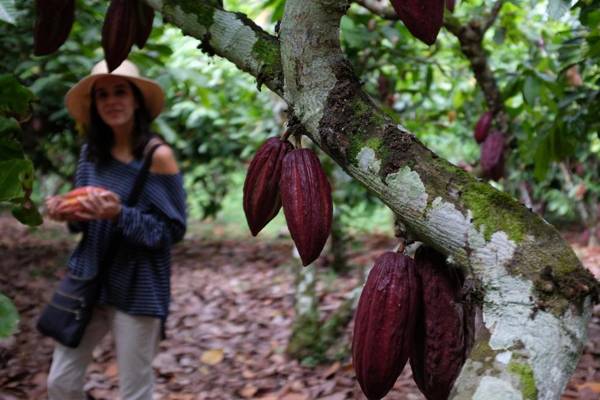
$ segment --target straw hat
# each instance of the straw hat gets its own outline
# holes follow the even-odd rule
[[[90,75],[82,79],[67,92],[65,99],[65,103],[69,113],[76,121],[86,125],[89,123],[91,100],[91,93],[94,83],[99,79],[106,76],[119,76],[125,78],[137,86],[144,97],[145,105],[152,119],[159,115],[163,108],[164,102],[164,93],[161,87],[154,81],[140,76],[139,69],[131,62],[126,60],[116,69],[109,73],[106,62],[103,60],[95,65],[92,70]]]

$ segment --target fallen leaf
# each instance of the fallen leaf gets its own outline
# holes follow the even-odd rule
[[[593,391],[595,393],[600,393],[600,382],[589,382],[579,385],[577,385],[578,390],[589,389]]]
[[[326,379],[330,377],[336,373],[340,368],[341,366],[340,362],[335,362],[335,363],[331,365],[328,369],[323,372],[323,377]]]
[[[239,392],[242,397],[247,398],[251,398],[258,392],[258,388],[255,386],[251,384],[247,384]]]
[[[213,349],[204,352],[201,357],[201,362],[205,364],[212,365],[216,365],[222,362],[224,357],[224,354],[223,349]]]
[[[114,378],[118,376],[118,367],[116,362],[111,362],[105,370],[105,375],[110,378]]]

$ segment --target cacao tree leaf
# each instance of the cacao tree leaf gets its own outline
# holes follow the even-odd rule
[[[25,158],[24,156],[21,144],[15,140],[8,138],[2,138],[0,141],[0,161],[17,160]]]
[[[14,25],[16,21],[15,21],[17,13],[14,0],[0,0],[0,20]]]
[[[15,207],[11,210],[13,216],[22,223],[29,226],[37,226],[43,224],[43,219],[37,208],[30,201],[25,201],[25,203]]]
[[[8,161],[0,161],[0,201],[9,201],[23,196],[23,185],[31,186],[28,181],[33,178],[33,166],[30,160],[10,160]]]
[[[528,76],[525,80],[522,91],[524,99],[529,106],[533,106],[537,98],[539,98],[541,90],[541,86],[539,81],[536,77],[532,76]]]
[[[14,305],[10,299],[1,293],[0,294],[0,337],[7,337],[13,333],[19,321],[19,316],[17,311]]]
[[[27,114],[29,108],[29,104],[33,98],[33,94],[25,87],[19,83],[15,77],[9,74],[2,74],[0,77],[0,113],[14,113],[20,116],[23,116]]]
[[[21,131],[20,127],[17,121],[13,118],[7,118],[0,115],[0,138],[10,137],[16,135],[18,135]],[[0,154],[0,159],[3,158]],[[1,147],[1,141],[0,146]],[[1,155],[1,149],[0,150]]]
[[[554,19],[558,19],[568,12],[570,8],[570,3],[564,0],[549,0],[547,7],[547,12],[550,18]]]

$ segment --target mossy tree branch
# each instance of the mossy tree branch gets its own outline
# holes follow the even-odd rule
[[[243,14],[226,11],[222,9],[222,0],[209,1],[145,0],[149,5],[162,14],[165,20],[181,28],[183,33],[201,40],[200,48],[210,55],[217,55],[227,59],[236,65],[240,69],[256,77],[259,88],[263,83],[273,91],[280,94],[283,90],[283,79],[278,39],[263,30]]]

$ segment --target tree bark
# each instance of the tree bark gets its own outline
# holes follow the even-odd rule
[[[398,215],[411,234],[447,255],[449,262],[461,267],[465,274],[477,282],[472,294],[482,309],[475,344],[450,396],[455,399],[558,399],[575,367],[585,340],[592,300],[597,297],[597,284],[591,274],[584,269],[570,247],[553,227],[509,196],[476,179],[431,152],[410,132],[387,117],[366,94],[341,51],[339,41],[340,20],[349,6],[349,0],[287,0],[278,39],[267,34],[246,18],[200,2],[145,0],[186,33],[203,40],[204,48],[230,60],[284,98],[310,138],[352,176],[378,195],[380,199]]]

